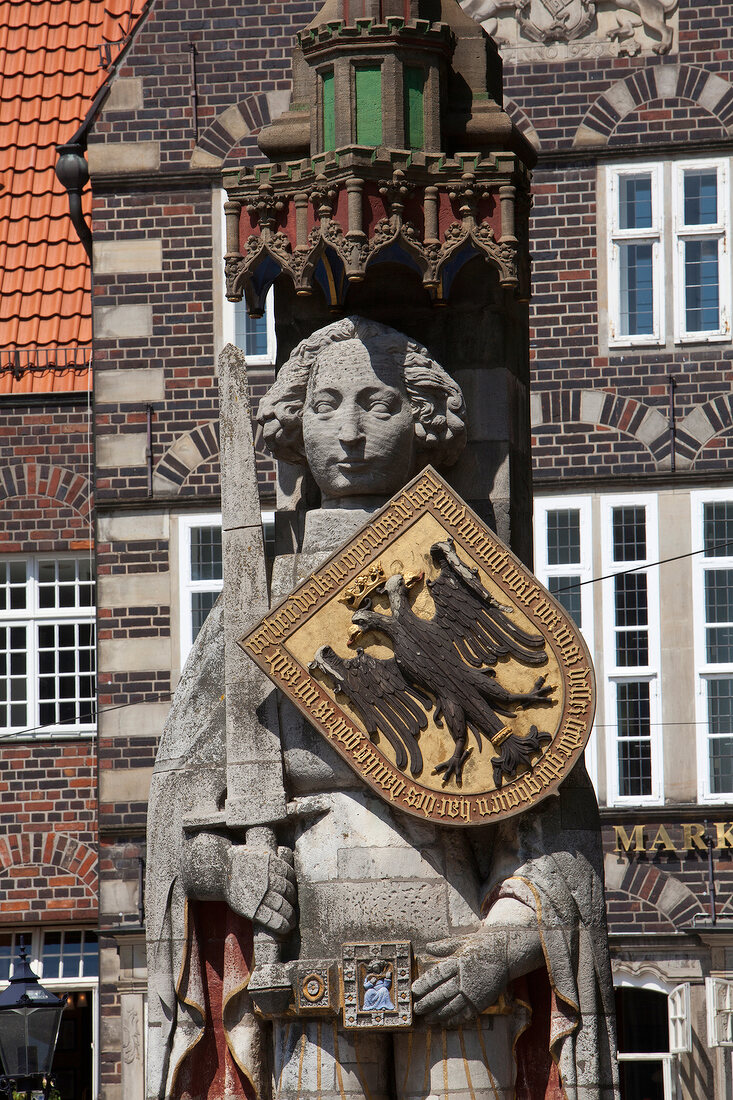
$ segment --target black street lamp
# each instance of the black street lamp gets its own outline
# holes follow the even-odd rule
[[[31,969],[22,937],[20,947],[20,959],[8,986],[0,995],[0,1057],[6,1076],[0,1076],[0,1095],[13,1096],[14,1091],[25,1091],[28,1098],[33,1088],[43,1088],[44,1098],[48,1097],[51,1086],[50,1074],[62,1015],[67,997],[60,998],[41,986],[38,978]]]

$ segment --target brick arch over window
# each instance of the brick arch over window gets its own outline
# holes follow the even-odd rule
[[[536,130],[527,114],[513,101],[509,99],[505,99],[504,104],[504,108],[511,119],[526,139],[535,149],[539,151],[541,147],[540,140]]]
[[[704,457],[705,448],[712,440],[733,430],[733,393],[724,393],[703,404],[692,409],[677,425],[676,437],[679,445],[691,454],[693,460]]]
[[[554,426],[583,423],[613,429],[633,438],[647,449],[657,463],[662,464],[669,456],[670,443],[668,421],[659,411],[631,398],[621,396],[601,390],[558,390],[533,394],[531,400],[531,425],[533,430],[540,429],[543,425]]]
[[[49,868],[59,874],[70,876],[79,881],[88,895],[96,901],[98,856],[96,850],[76,838],[60,833],[39,833],[29,834],[10,834],[0,837],[0,876],[18,867]]]
[[[728,133],[733,133],[733,86],[721,77],[690,66],[665,64],[644,68],[617,82],[597,98],[585,116],[575,135],[573,146],[595,146],[607,144],[617,126],[626,117],[643,105],[659,99],[682,99],[701,108],[716,118]]]
[[[228,153],[246,137],[257,132],[287,109],[289,102],[289,92],[275,92],[248,95],[238,103],[231,105],[219,114],[200,136],[191,156],[190,168],[220,167]]]
[[[0,500],[12,497],[43,497],[50,498],[70,507],[83,516],[88,516],[91,506],[91,485],[84,477],[65,468],[48,464],[38,463],[16,464],[0,467]]]
[[[656,911],[660,924],[669,924],[673,931],[691,923],[695,914],[702,913],[703,909],[697,897],[680,879],[660,869],[652,863],[636,860],[628,860],[613,853],[606,853],[604,864],[607,899],[612,921],[616,923],[633,923],[636,914],[639,924],[639,932],[644,931],[648,924],[651,909]],[[624,907],[628,907],[628,922],[624,916]]]
[[[218,421],[210,421],[178,437],[160,460],[155,468],[153,483],[155,491],[169,495],[178,493],[189,475],[196,467],[219,454],[219,428]]]

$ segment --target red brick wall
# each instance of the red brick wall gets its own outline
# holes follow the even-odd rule
[[[7,925],[29,922],[81,920],[94,925],[97,912],[97,843],[96,748],[93,738],[83,739],[0,741],[0,923]],[[5,399],[0,437],[0,555],[90,551],[93,536],[90,491],[91,437],[86,395],[77,396],[72,404],[51,395],[40,405],[17,399]]]
[[[79,920],[94,923],[97,911],[96,751],[92,741],[19,743],[2,747],[0,758],[0,923]]]

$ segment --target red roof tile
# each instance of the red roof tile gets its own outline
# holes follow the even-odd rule
[[[0,316],[0,394],[87,389],[90,384],[91,307],[89,262],[69,219],[67,193],[55,176],[56,145],[72,140],[109,73],[101,64],[100,46],[104,43],[120,44],[112,50],[112,60],[147,4],[147,0],[0,0],[0,274],[2,297]],[[88,188],[82,200],[86,219],[90,214],[90,192]],[[27,363],[36,362],[47,369],[21,373]],[[47,355],[48,349],[61,349],[57,355]],[[60,369],[50,369],[46,364],[55,362]],[[70,359],[71,349],[80,351]]]

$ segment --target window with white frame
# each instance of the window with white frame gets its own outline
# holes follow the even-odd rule
[[[209,612],[218,598],[223,586],[221,514],[182,517],[179,521],[180,546],[181,610],[181,660],[183,664]]]
[[[221,513],[183,517],[179,518],[179,570],[181,594],[181,665],[185,662],[192,646],[223,587],[223,570]],[[261,512],[266,557],[271,560],[274,555],[274,512]]]
[[[273,298],[272,288],[267,295],[264,312],[261,317],[253,317],[248,314],[246,300],[229,304],[231,308],[225,337],[243,351],[248,365],[270,365],[275,363],[276,349]]]
[[[706,982],[706,990],[708,1047],[733,1047],[733,981],[718,977],[707,977]]]
[[[248,313],[245,299],[234,303],[225,299],[223,313],[224,344],[230,342],[243,351],[248,365],[274,365],[276,358],[276,343],[274,313],[274,292],[271,287],[266,298],[264,311],[262,317],[251,317]],[[226,221],[222,217],[222,256],[226,251]],[[222,208],[227,196],[222,193]]]
[[[618,1037],[618,1056],[621,1093],[625,1100],[673,1100],[673,1061],[671,1053],[668,1014],[668,995],[655,989],[624,986],[616,989],[616,1014]]]
[[[80,733],[94,731],[96,718],[95,667],[94,581],[90,557],[5,556],[0,559],[0,732],[4,735],[31,733],[40,736],[67,732]]]
[[[610,800],[618,803],[659,801],[662,796],[661,740],[660,736],[658,570],[649,567],[657,561],[657,510],[655,497],[609,498],[602,502],[603,528],[602,534],[604,589],[604,662],[606,673],[606,714],[609,790]]]
[[[593,628],[592,503],[590,497],[557,496],[553,497],[536,497],[534,501],[535,571],[538,578],[565,609],[581,630],[589,649],[593,652]],[[586,763],[592,781],[597,788],[597,750],[595,730],[591,735],[585,755]]]
[[[660,164],[640,167],[623,167],[608,169],[609,283],[610,342],[625,344],[663,342],[664,328],[663,174]]]
[[[590,497],[551,497],[534,499],[535,554],[535,570],[538,577],[573,619],[582,632],[588,645],[592,648],[592,579],[591,503]]]
[[[728,245],[730,199],[727,160],[704,160],[629,164],[606,168],[609,333],[609,345],[617,346],[730,339],[730,251]]]
[[[668,995],[669,1051],[674,1054],[689,1053],[692,1048],[692,1038],[690,1000],[690,983],[682,983],[674,988]]]
[[[733,492],[709,492],[692,494],[693,527],[692,547],[703,551],[693,557],[695,576],[695,642],[697,677],[698,764],[700,797],[704,800],[728,800],[733,792]]]

